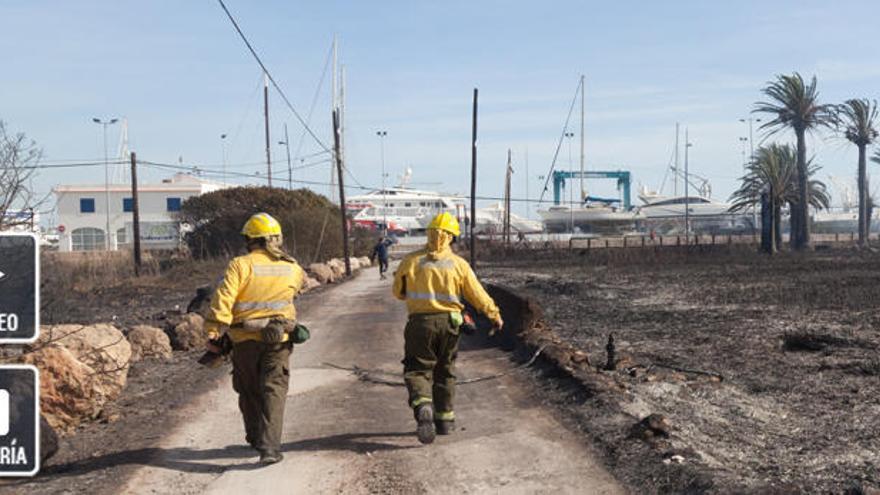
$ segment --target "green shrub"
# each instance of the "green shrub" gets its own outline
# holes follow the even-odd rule
[[[190,226],[192,230],[185,235],[185,240],[193,256],[199,258],[236,255],[244,250],[244,242],[240,232],[242,226],[251,215],[261,212],[269,213],[281,223],[287,251],[303,264],[342,256],[343,252],[339,207],[330,202],[327,198],[307,189],[290,190],[264,187],[237,187],[217,191],[190,198],[183,203],[179,217],[181,221]],[[352,234],[352,256],[365,254],[371,246],[372,235],[355,228]]]

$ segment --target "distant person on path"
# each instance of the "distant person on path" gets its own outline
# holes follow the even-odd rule
[[[404,376],[409,395],[409,404],[414,410],[419,441],[425,444],[433,442],[436,434],[447,435],[453,431],[455,416],[453,406],[456,379],[454,371],[465,299],[491,320],[495,329],[502,329],[503,323],[499,309],[481,285],[467,262],[452,252],[450,245],[460,233],[458,221],[448,213],[441,213],[429,223],[427,247],[405,257],[395,273],[393,293],[396,298],[406,301],[409,317],[405,330]]]
[[[378,258],[379,264],[379,269],[380,279],[386,279],[385,271],[387,273],[389,257],[388,252],[390,246],[393,242],[386,237],[382,237],[374,247],[371,256],[370,255],[371,262]]]
[[[281,226],[274,218],[264,212],[251,216],[242,229],[249,253],[235,258],[229,263],[222,281],[214,293],[205,324],[205,329],[210,340],[208,351],[220,353],[221,349],[215,343],[220,339],[222,327],[229,327],[227,333],[232,342],[233,387],[239,396],[239,407],[243,417],[247,443],[259,452],[261,465],[274,464],[283,459],[280,449],[285,404],[289,385],[289,359],[293,346],[288,333],[294,328],[296,313],[293,301],[303,285],[305,274],[297,262],[283,251]]]

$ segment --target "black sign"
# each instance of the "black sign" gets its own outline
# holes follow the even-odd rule
[[[29,343],[36,340],[39,330],[39,244],[36,236],[32,234],[22,234],[6,233],[0,235],[0,343]]]
[[[39,442],[39,381],[37,368],[29,365],[0,365],[0,476],[34,476],[39,470],[40,461]]]

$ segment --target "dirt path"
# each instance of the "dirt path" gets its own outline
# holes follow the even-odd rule
[[[478,493],[503,491],[507,493],[620,493],[624,491],[594,458],[579,436],[567,430],[527,392],[525,382],[514,375],[460,387],[457,411],[460,430],[450,437],[440,437],[432,446],[422,447],[413,436],[414,424],[403,387],[361,381],[349,371],[334,369],[325,363],[376,369],[399,374],[402,349],[402,326],[406,318],[404,305],[388,297],[389,281],[378,281],[372,271],[326,293],[318,304],[312,304],[302,319],[313,329],[313,340],[295,349],[283,444],[284,462],[267,468],[258,468],[254,453],[244,445],[242,427],[235,396],[228,379],[221,386],[189,405],[184,413],[193,418],[163,441],[155,456],[118,490],[123,493],[415,493]],[[466,343],[460,357],[460,374],[463,378],[499,373],[513,366],[505,354],[495,349],[480,349]],[[380,375],[384,380],[399,381],[395,375]]]

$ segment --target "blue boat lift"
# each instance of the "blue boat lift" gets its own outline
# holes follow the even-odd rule
[[[586,179],[617,179],[617,188],[622,194],[622,205],[625,210],[629,210],[632,208],[631,201],[631,173],[628,171],[619,170],[617,171],[553,171],[554,205],[561,205],[562,192],[566,186],[566,180],[583,178]],[[586,199],[597,199],[603,201],[608,201],[603,199],[589,197]]]

